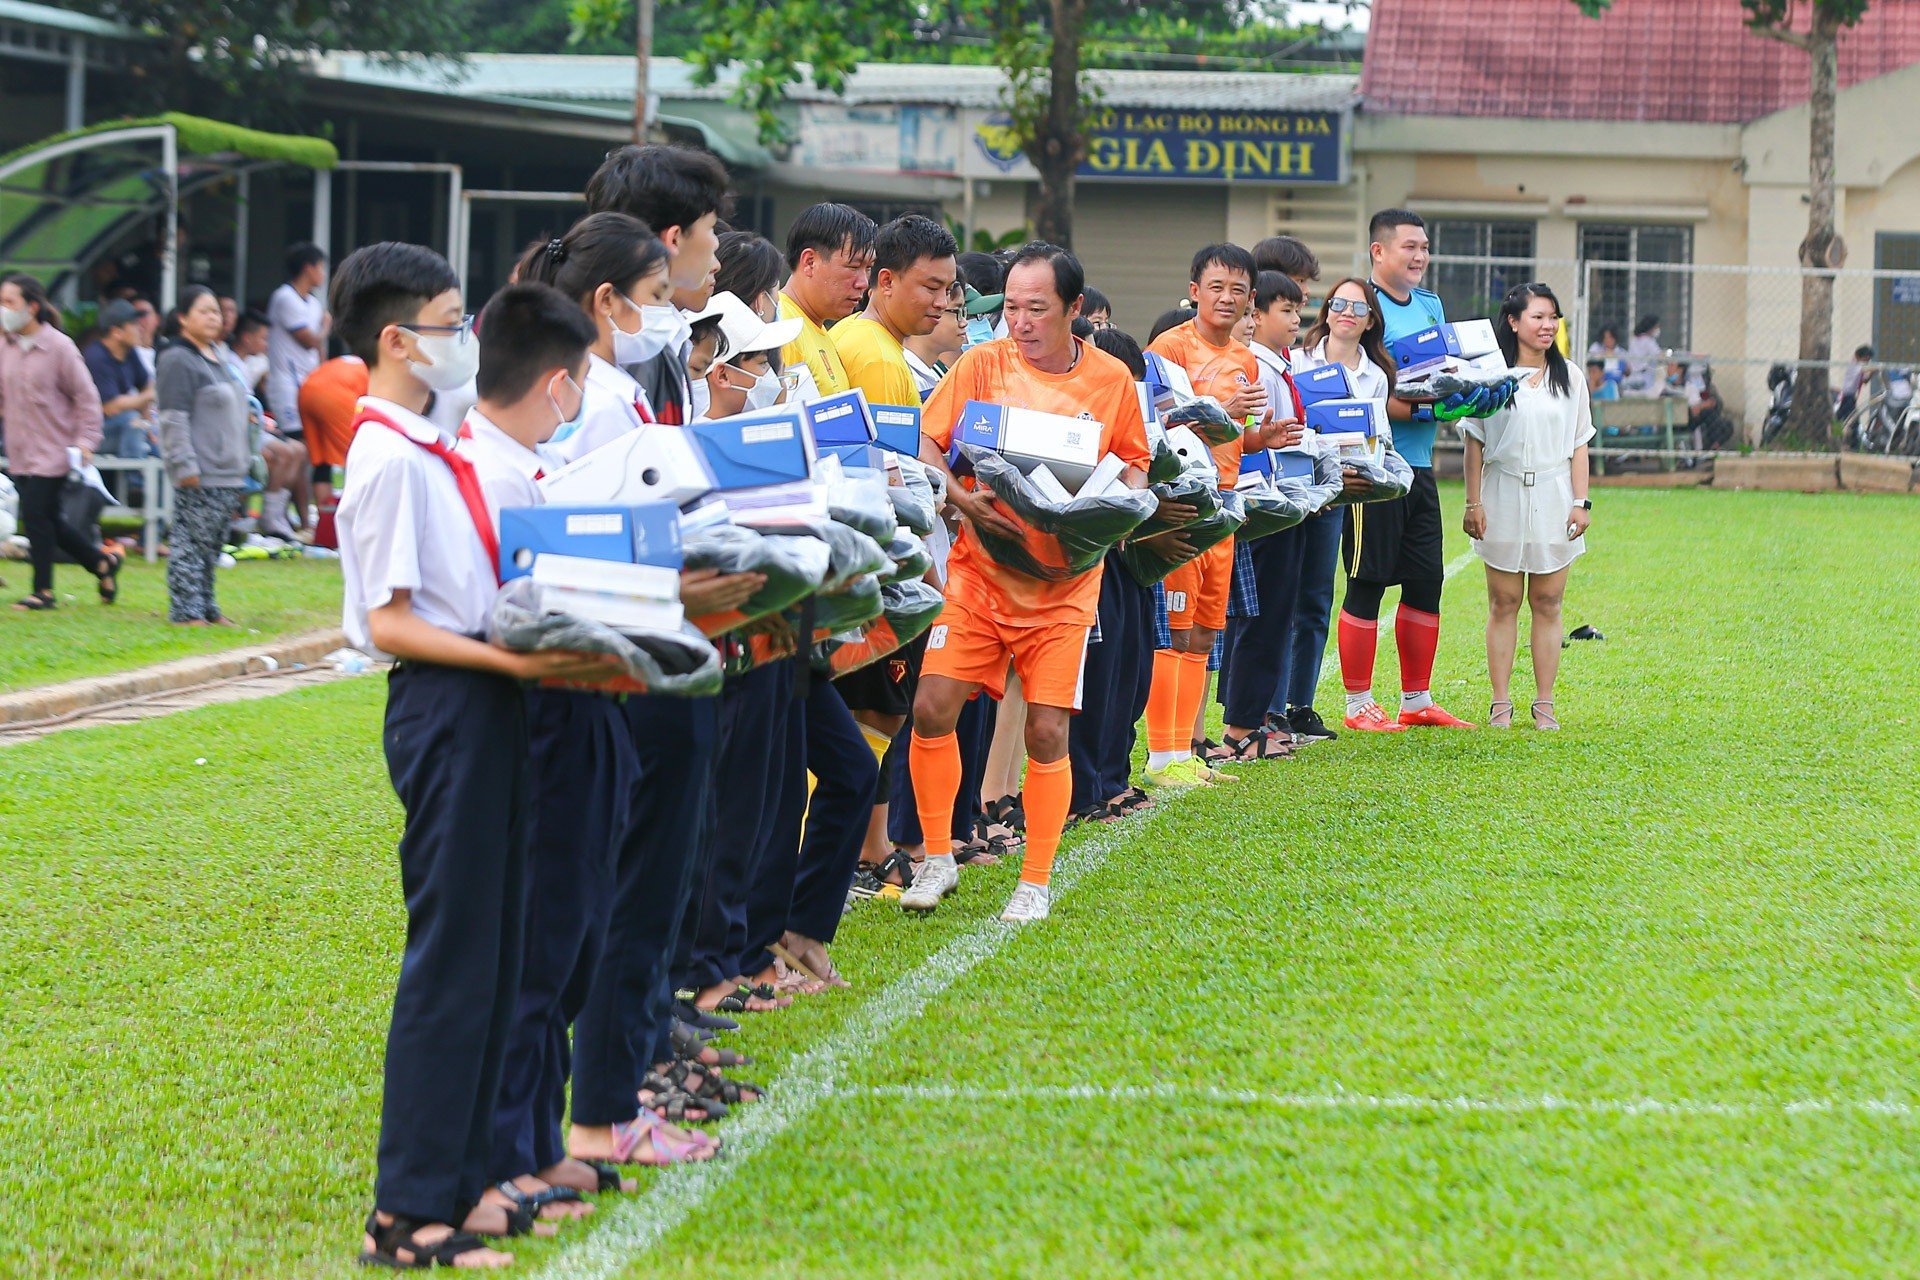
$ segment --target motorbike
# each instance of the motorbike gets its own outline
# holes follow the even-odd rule
[[[1910,452],[1920,441],[1920,406],[1915,403],[1913,369],[1889,367],[1873,375],[1869,385],[1871,393],[1860,397],[1860,402],[1846,424],[1844,435],[1848,447],[1857,451],[1887,454]]]

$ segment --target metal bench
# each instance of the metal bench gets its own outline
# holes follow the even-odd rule
[[[157,561],[161,526],[172,519],[173,489],[167,478],[163,461],[158,456],[132,460],[96,454],[93,461],[105,478],[106,473],[132,473],[142,476],[142,500],[138,510],[117,503],[104,509],[103,515],[139,515],[143,528],[142,540],[144,557],[149,563]]]

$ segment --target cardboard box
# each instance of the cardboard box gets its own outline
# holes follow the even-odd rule
[[[871,443],[875,438],[875,426],[864,391],[856,388],[807,403],[801,407],[808,431],[818,452],[836,446]]]
[[[499,514],[500,572],[503,581],[529,575],[539,557],[553,556],[655,566],[677,570],[682,566],[681,526],[678,508],[672,503],[662,502],[629,507],[601,506],[545,506],[502,509]]]
[[[1135,386],[1139,400],[1143,422],[1150,430],[1159,425],[1159,416],[1152,391],[1147,382],[1137,382]]]
[[[1241,458],[1241,467],[1235,487],[1242,490],[1262,487],[1271,480],[1275,469],[1274,450],[1259,450],[1245,455]]]
[[[838,460],[843,468],[856,468],[885,471],[887,464],[887,452],[874,443],[850,444],[821,446],[818,461],[823,463],[830,458]]]
[[[1398,376],[1411,377],[1442,364],[1449,359],[1461,356],[1452,326],[1443,324],[1420,329],[1388,342],[1387,346],[1397,366]]]
[[[830,519],[829,509],[818,486],[810,480],[724,491],[721,496],[734,523],[751,527],[782,527],[803,526]]]
[[[969,444],[998,452],[1025,473],[1044,463],[1067,490],[1077,492],[1101,461],[1103,425],[1092,418],[1070,417],[970,400],[961,412],[953,437],[956,444]]]
[[[547,502],[558,506],[637,506],[655,501],[680,505],[703,496],[715,488],[715,478],[689,429],[668,424],[648,424],[592,451],[547,476],[539,483]]]
[[[800,408],[792,406],[781,407],[695,423],[685,428],[699,449],[713,478],[712,487],[722,493],[807,480],[811,476],[814,453]]]
[[[1485,319],[1476,319],[1455,322],[1449,326],[1453,331],[1459,355],[1467,360],[1476,361],[1484,357],[1498,354],[1500,350],[1493,321]]]
[[[1383,400],[1346,400],[1342,401],[1325,401],[1310,407],[1306,414],[1306,426],[1320,435],[1323,443],[1340,450],[1358,446],[1368,447],[1388,431]]]
[[[679,570],[649,565],[621,564],[608,561],[560,555],[542,555],[535,560],[530,577],[541,588],[543,605],[621,630],[677,629],[685,619],[679,598]]]
[[[875,431],[875,442],[882,448],[901,455],[918,458],[921,445],[921,406],[871,405],[870,410]]]
[[[1274,462],[1273,477],[1276,481],[1284,479],[1301,478],[1312,480],[1316,474],[1316,459],[1312,453],[1298,448],[1271,450]]]
[[[1166,438],[1174,453],[1180,457],[1186,469],[1210,472],[1217,477],[1218,469],[1210,449],[1191,428],[1177,427],[1166,431]]]
[[[1293,376],[1293,382],[1298,395],[1299,409],[1302,414],[1312,405],[1326,401],[1352,399],[1354,392],[1349,372],[1344,366],[1335,363],[1316,366]]]
[[[1154,352],[1145,352],[1145,360],[1147,372],[1146,384],[1157,408],[1164,412],[1182,400],[1194,398],[1195,393],[1189,375],[1182,367]]]

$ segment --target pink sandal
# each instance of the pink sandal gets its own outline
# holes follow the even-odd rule
[[[633,1122],[613,1125],[613,1163],[656,1166],[665,1166],[712,1159],[718,1152],[718,1142],[696,1131],[678,1132],[647,1110],[641,1110]],[[641,1158],[643,1146],[653,1158]]]

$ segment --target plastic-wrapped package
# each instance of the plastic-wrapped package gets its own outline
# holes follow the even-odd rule
[[[1231,418],[1217,400],[1210,396],[1196,396],[1190,398],[1180,397],[1178,403],[1161,412],[1162,425],[1169,431],[1179,427],[1185,427],[1191,430],[1210,446],[1224,445],[1239,439],[1245,430],[1243,424]]]
[[[822,592],[832,592],[863,575],[881,573],[891,568],[892,564],[881,544],[871,536],[835,521],[818,521],[802,530],[805,534],[826,543],[830,554],[830,566],[819,587]],[[886,537],[891,542],[894,525],[889,525]]]
[[[886,585],[881,591],[882,615],[853,632],[835,635],[815,645],[813,655],[814,667],[833,679],[887,657],[927,632],[946,605],[942,592],[929,584],[915,580]]]
[[[900,527],[883,549],[892,561],[892,567],[879,576],[883,587],[894,583],[920,579],[932,568],[932,557],[925,543],[904,527]]]
[[[1150,490],[1158,500],[1165,500],[1193,506],[1202,520],[1211,518],[1219,509],[1219,489],[1212,478],[1189,471],[1168,482],[1151,484]],[[1135,539],[1149,537],[1176,527],[1176,522],[1163,519],[1156,511],[1129,536]]]
[[[1210,516],[1182,527],[1183,538],[1192,545],[1196,553],[1203,553],[1236,534],[1247,521],[1247,506],[1238,492],[1219,492],[1217,510]],[[1121,548],[1121,559],[1130,574],[1144,587],[1160,581],[1190,558],[1184,555],[1174,558],[1165,540],[1129,540]]]
[[[529,576],[508,581],[497,593],[489,615],[488,640],[516,652],[563,650],[608,654],[620,659],[626,675],[604,683],[543,682],[550,685],[608,693],[649,693],[674,696],[704,696],[718,692],[723,681],[720,656],[695,625],[685,623],[678,629],[623,633],[605,625],[543,607],[543,589]]]
[[[876,539],[888,539],[898,522],[884,473],[862,468],[844,472],[838,477],[824,480],[825,497],[829,513],[834,521]]]
[[[1344,474],[1338,457],[1329,450],[1314,454],[1314,473],[1312,477],[1277,477],[1274,482],[1276,488],[1287,494],[1314,515],[1334,503],[1344,488]]]
[[[1338,505],[1356,505],[1404,497],[1409,492],[1413,479],[1412,467],[1397,453],[1388,449],[1377,459],[1362,457],[1348,457],[1340,460],[1342,467],[1356,470],[1369,482],[1370,488],[1363,494],[1352,496],[1342,495],[1334,500]]]
[[[708,635],[715,635],[789,608],[820,589],[830,570],[832,555],[827,543],[816,537],[769,535],[733,524],[720,524],[687,534],[683,543],[683,564],[685,569],[714,569],[723,574],[758,573],[766,575],[767,583],[739,609],[692,620]]]
[[[1269,479],[1263,483],[1236,490],[1246,506],[1247,518],[1237,536],[1244,541],[1250,541],[1295,527],[1319,510],[1325,501],[1309,503],[1308,497],[1301,490],[1283,488]]]
[[[1153,484],[1169,482],[1180,476],[1184,469],[1183,461],[1168,441],[1164,431],[1156,424],[1149,425],[1148,434],[1151,456],[1148,471],[1148,481]]]
[[[937,519],[938,505],[928,469],[917,460],[901,457],[899,461],[902,484],[888,486],[886,491],[898,523],[921,537],[931,534]]]
[[[978,483],[988,488],[1014,523],[1021,527],[1021,536],[1011,539],[973,525],[970,533],[991,558],[1002,565],[1045,581],[1063,581],[1084,574],[1100,563],[1108,550],[1125,538],[1155,510],[1158,501],[1150,490],[1124,489],[1099,496],[1056,502],[1043,497],[1013,463],[991,450],[963,444],[962,453],[971,464]]]
[[[1472,364],[1444,365],[1430,372],[1396,385],[1396,394],[1404,393],[1421,398],[1443,398],[1473,391],[1476,387],[1495,387],[1503,382],[1517,379],[1515,371],[1498,362],[1486,368]]]
[[[855,578],[842,590],[827,591],[814,596],[813,619],[816,631],[840,632],[864,625],[880,615],[882,608],[882,589],[877,573],[867,572]]]

